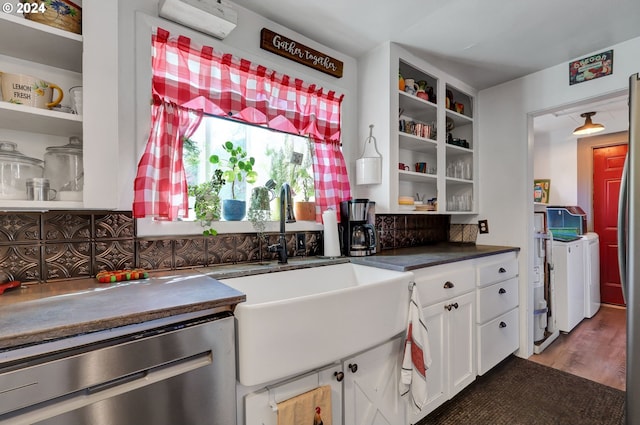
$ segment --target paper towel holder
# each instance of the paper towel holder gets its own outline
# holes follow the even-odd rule
[[[380,184],[382,180],[381,176],[382,172],[382,156],[378,150],[376,140],[372,135],[374,124],[369,124],[369,135],[365,140],[362,155],[356,161],[356,185]]]

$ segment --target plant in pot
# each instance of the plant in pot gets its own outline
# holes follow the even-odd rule
[[[279,220],[279,197],[278,195],[283,183],[287,182],[287,183],[291,182],[291,164],[289,160],[293,151],[292,145],[285,142],[284,146],[277,149],[271,148],[266,148],[266,154],[270,159],[269,178],[272,183],[272,189],[274,189],[276,194],[275,194],[271,203],[271,218],[274,220]]]
[[[266,222],[270,220],[270,203],[272,192],[269,188],[262,186],[253,188],[252,192],[251,201],[247,216],[257,234],[260,239],[265,240],[265,234]]]
[[[218,169],[214,171],[211,180],[188,187],[188,195],[195,198],[194,209],[195,217],[203,227],[210,226],[212,222],[220,220],[221,210],[220,191],[226,182],[223,177],[223,171]],[[212,228],[203,230],[203,235],[216,235],[217,231]]]
[[[255,161],[255,157],[249,157],[246,151],[243,147],[234,145],[230,140],[221,145],[229,158],[223,158],[215,154],[210,156],[209,161],[213,164],[218,166],[224,169],[222,176],[227,183],[231,183],[231,199],[223,199],[222,215],[225,220],[230,221],[240,221],[246,216],[246,201],[237,199],[236,182],[240,183],[244,181],[251,184],[255,182],[257,177],[257,173],[253,168]]]
[[[298,194],[301,194],[303,200],[296,200],[294,206],[294,212],[297,220],[310,221],[315,221],[316,215],[315,202],[310,200],[310,198],[315,196],[315,189],[313,176],[309,172],[307,168],[299,168],[296,173],[297,177],[296,182],[296,187],[298,187]]]
[[[308,142],[304,153],[294,153],[291,158],[291,180],[296,199],[294,206],[294,212],[297,219],[305,221],[315,221],[316,217],[315,202],[309,199],[315,196],[315,190],[313,172],[312,166],[311,143]]]

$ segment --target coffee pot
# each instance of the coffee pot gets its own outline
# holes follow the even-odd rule
[[[352,256],[366,256],[376,254],[376,241],[374,225],[372,224],[373,218],[373,211],[375,203],[371,202],[367,199],[357,199],[353,200],[340,202],[340,216],[341,220],[339,228],[341,233],[340,238],[341,250],[343,255]]]

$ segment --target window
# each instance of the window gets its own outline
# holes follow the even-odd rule
[[[298,196],[304,197],[304,185],[295,173],[313,176],[314,190],[307,184],[307,194],[315,193],[315,220],[320,221],[321,213],[331,207],[335,212],[340,202],[351,197],[346,165],[340,146],[341,128],[341,104],[344,96],[333,91],[293,78],[231,54],[214,51],[212,47],[193,44],[189,38],[181,35],[173,36],[167,31],[159,27],[152,31],[151,92],[151,126],[145,148],[139,161],[134,185],[133,218],[150,218],[163,224],[182,220],[187,213],[189,180],[185,167],[183,143],[185,139],[192,142],[189,147],[204,151],[199,162],[191,155],[191,182],[203,181],[214,168],[207,169],[207,157],[225,142],[232,139],[244,143],[258,162],[258,185],[266,184],[269,175],[274,175],[275,185],[279,185],[288,175]],[[302,164],[294,166],[288,156],[296,152],[302,153]],[[282,138],[282,146],[270,145],[270,140],[276,136]],[[245,200],[251,192],[252,187],[243,185]],[[224,226],[223,232],[238,231],[237,227]],[[232,130],[222,130],[226,123],[233,123]],[[277,167],[285,170],[278,181]],[[266,169],[264,163],[271,162],[276,166]],[[308,162],[313,162],[312,172]],[[154,231],[147,234],[162,234]]]
[[[250,205],[250,196],[254,187],[265,186],[270,179],[273,183],[273,196],[277,196],[283,183],[289,183],[293,191],[295,201],[313,201],[315,197],[311,151],[311,141],[306,138],[232,120],[206,116],[194,133],[184,145],[183,159],[189,187],[204,182],[210,179],[218,165],[212,163],[207,159],[214,153],[225,159],[227,155],[222,146],[227,141],[231,141],[236,146],[242,146],[250,157],[254,157],[256,162],[253,168],[257,173],[257,180],[252,184],[245,182],[235,184],[236,198],[245,201]],[[226,183],[220,192],[221,199],[231,198],[231,187]],[[192,209],[193,200],[190,200],[190,210],[188,220],[195,220]]]

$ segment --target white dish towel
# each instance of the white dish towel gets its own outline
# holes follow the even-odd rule
[[[414,412],[419,412],[425,404],[428,395],[427,393],[426,372],[432,362],[427,328],[423,317],[421,304],[419,300],[417,287],[412,283],[411,298],[409,304],[406,336],[405,341],[399,389],[401,396],[408,396]]]

